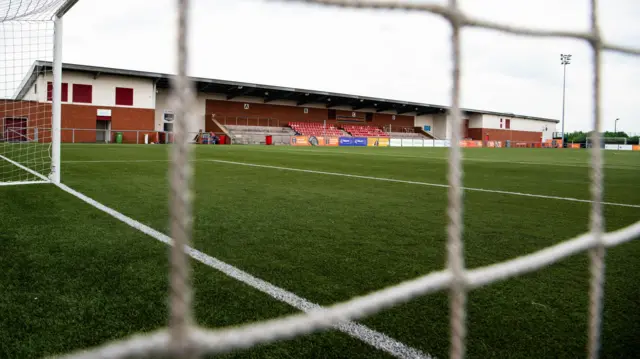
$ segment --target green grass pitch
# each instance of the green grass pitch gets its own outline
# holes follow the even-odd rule
[[[195,152],[195,215],[193,247],[320,305],[328,305],[445,267],[446,188],[214,162],[209,159],[430,183],[447,184],[447,150],[434,148],[311,148],[248,146],[197,146]],[[168,247],[51,185],[0,186],[0,358],[36,358],[97,345],[135,333],[154,330],[167,325]],[[585,252],[537,272],[471,291],[468,302],[468,358],[584,358],[587,338],[588,256]],[[464,232],[466,265],[471,268],[513,258],[560,242],[588,230],[589,203],[483,192],[465,191]],[[168,145],[64,145],[62,153],[63,182],[90,197],[164,233],[168,233]],[[464,149],[464,186],[469,187],[584,199],[589,199],[589,151],[549,149]],[[607,251],[602,358],[634,358],[640,350],[640,242],[636,240]],[[202,264],[194,261],[194,307],[197,324],[208,327],[230,326],[295,313],[295,309]],[[424,296],[358,322],[435,357],[447,358],[449,337],[447,293]],[[222,355],[226,358],[384,358],[391,356],[340,332],[330,331]],[[640,152],[605,152],[605,201],[640,205]],[[604,206],[608,232],[640,220],[640,207]]]

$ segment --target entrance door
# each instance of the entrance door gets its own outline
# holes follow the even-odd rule
[[[96,142],[107,143],[110,136],[108,136],[108,132],[110,128],[110,121],[106,120],[97,120],[96,123]]]
[[[162,139],[161,138],[161,143],[166,143],[164,144],[172,143],[173,137],[173,133],[172,135],[173,129],[173,123],[171,123],[165,122],[163,127],[164,131]]]
[[[28,140],[27,133],[27,118],[4,118],[4,132],[3,136],[7,142],[25,142]]]

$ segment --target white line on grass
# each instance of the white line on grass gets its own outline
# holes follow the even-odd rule
[[[321,308],[321,306],[265,281],[255,277],[239,269],[206,254],[191,247],[186,247],[185,250],[188,255],[206,265],[218,270],[226,275],[246,284],[276,299],[305,312]],[[352,321],[348,321],[335,325],[335,328],[378,349],[386,352],[398,358],[433,359],[433,357],[398,341],[384,334]],[[63,184],[56,184],[59,188],[132,227],[168,245],[173,245],[172,239],[164,234],[96,201],[85,195]],[[48,182],[47,177],[1,155],[0,157],[38,177]]]
[[[188,255],[206,265],[218,270],[226,275],[246,284],[276,299],[305,312],[321,308],[321,306],[298,296],[293,293],[253,276],[235,267],[208,255],[191,247],[186,247]],[[408,346],[384,334],[352,321],[336,324],[335,328],[378,349],[386,352],[398,358],[434,359],[430,355]],[[94,200],[79,192],[61,183],[59,188],[136,229],[168,245],[172,245],[173,241],[170,237],[123,214]]]
[[[417,158],[418,159],[429,160],[448,161],[449,157],[427,156],[428,155],[422,156],[398,154],[374,152],[360,152],[329,150],[323,150],[315,148],[292,148],[280,153],[291,153],[320,154],[334,154],[343,155],[341,154],[379,157]],[[570,167],[589,168],[591,164],[585,163],[549,162],[521,161],[500,160],[477,158],[466,158],[462,158],[463,162],[482,162],[489,163],[512,164],[535,165]],[[635,170],[640,168],[640,166],[624,165],[614,165],[604,163],[604,169],[612,169]]]
[[[253,167],[274,169],[290,171],[346,177],[407,184],[435,187],[448,188],[450,185],[433,183],[389,178],[368,176],[334,172],[322,171],[296,168],[267,165],[212,159],[191,160],[197,162],[213,162]],[[586,203],[593,203],[593,201],[584,199],[547,195],[508,191],[470,187],[463,187],[464,190],[517,196],[557,200]],[[167,162],[170,160],[79,160],[77,161],[63,161],[66,163],[116,163],[139,162]],[[602,202],[603,205],[636,208],[640,208],[640,205],[611,202]]]
[[[29,173],[30,173],[39,178],[43,180],[41,181],[19,181],[11,183],[11,182],[8,184],[30,184],[45,183],[49,183],[50,181],[47,177],[21,164],[2,155],[0,155],[0,159],[2,159],[24,170]]]
[[[133,159],[129,160],[72,160],[62,161],[62,163],[136,163],[141,162],[139,163],[148,162],[170,162],[170,160],[168,159],[143,159],[135,160],[137,159]]]
[[[51,182],[47,181],[12,181],[10,182],[0,182],[0,186],[10,186],[21,185],[40,184],[48,184]]]
[[[364,179],[381,181],[408,184],[446,188],[450,185],[415,181],[378,177],[331,172],[294,168],[278,166],[256,164],[222,160],[208,159],[204,161],[244,166],[253,167],[274,169],[281,170],[317,174],[337,176]],[[467,187],[461,187],[465,190],[471,191],[492,193],[519,196],[570,201],[588,203],[593,203],[592,200],[581,199],[575,198],[535,194],[507,191]],[[640,205],[629,204],[609,202],[601,202],[605,205],[627,207],[640,208]]]

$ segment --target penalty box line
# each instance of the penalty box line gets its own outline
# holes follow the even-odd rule
[[[299,310],[306,312],[322,308],[321,306],[284,289],[256,277],[220,260],[188,246],[184,249],[190,257],[231,277]],[[360,340],[379,350],[386,352],[397,358],[407,359],[411,358],[420,359],[434,359],[430,355],[400,342],[380,332],[374,330],[364,325],[351,321],[347,321],[334,326],[334,328],[352,337]],[[168,236],[111,208],[104,205],[81,193],[63,184],[58,184],[59,188],[94,207],[108,214],[133,228],[138,230],[168,245],[173,245],[173,240]]]

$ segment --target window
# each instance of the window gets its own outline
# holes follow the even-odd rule
[[[506,119],[505,122],[505,127],[506,129],[510,129],[510,119]]]
[[[73,102],[82,103],[92,103],[92,85],[80,84],[73,84]]]
[[[66,83],[62,83],[61,86],[61,101],[63,102],[67,102],[68,100],[68,84]],[[52,101],[53,93],[53,86],[52,82],[48,82],[47,85],[47,101]]]
[[[116,87],[115,92],[115,105],[133,106],[133,89],[131,88],[126,88]]]

